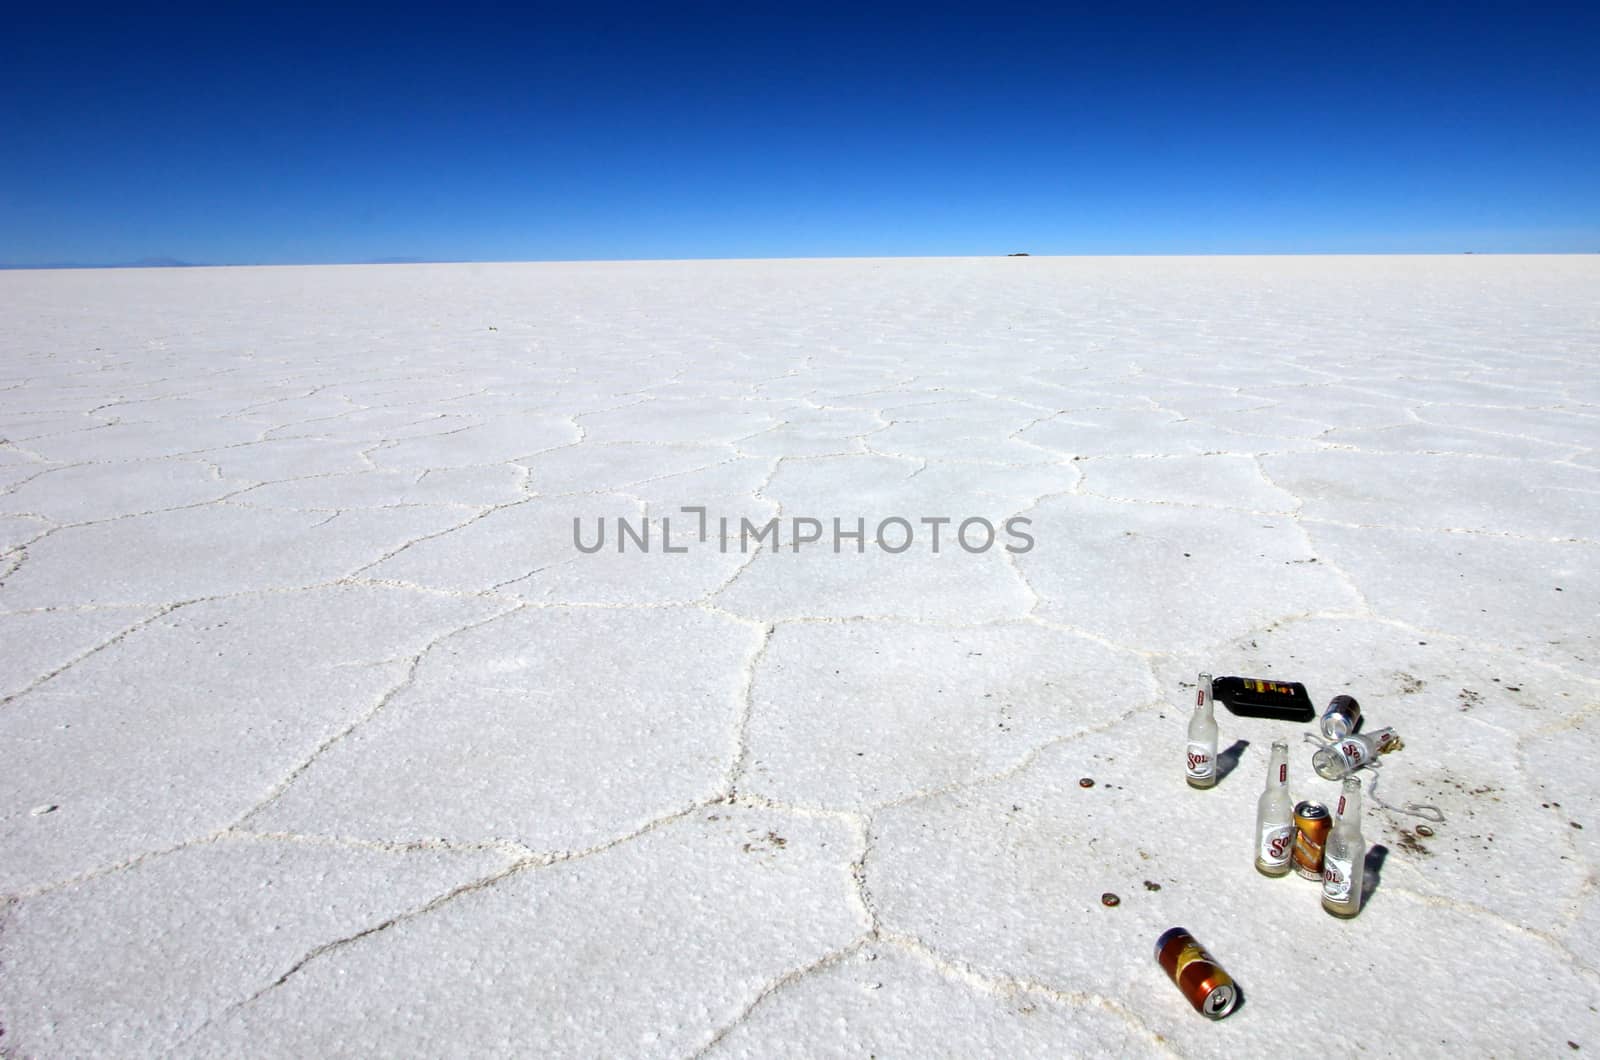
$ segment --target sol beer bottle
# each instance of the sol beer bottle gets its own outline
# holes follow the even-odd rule
[[[1186,755],[1186,775],[1188,784],[1193,788],[1206,789],[1215,785],[1218,735],[1212,695],[1212,675],[1202,672],[1198,677],[1195,709],[1188,724]]]
[[[1352,733],[1317,751],[1313,756],[1313,769],[1326,780],[1341,780],[1369,763],[1378,755],[1399,749],[1403,745],[1399,735],[1392,727],[1386,727],[1369,734]]]
[[[1344,779],[1337,809],[1337,819],[1324,847],[1322,905],[1331,914],[1344,918],[1354,917],[1360,910],[1364,874],[1365,844],[1360,828],[1361,798],[1361,783],[1359,777],[1351,776]]]
[[[1258,801],[1256,824],[1256,846],[1255,867],[1265,875],[1279,878],[1289,873],[1295,830],[1293,807],[1287,787],[1288,741],[1278,740],[1273,743],[1265,788]]]

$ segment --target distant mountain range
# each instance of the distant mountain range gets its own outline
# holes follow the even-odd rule
[[[33,264],[14,264],[0,263],[0,270],[39,270],[164,268],[221,267],[237,265],[242,263],[200,263],[165,257],[150,257],[128,262],[98,263],[74,262],[56,262]],[[340,264],[376,265],[437,263],[435,259],[418,257],[396,256]]]
[[[11,270],[54,269],[148,268],[197,267],[197,263],[189,262],[173,258],[159,257],[151,257],[129,262],[113,263],[94,263],[60,262],[33,264],[0,264],[0,269]]]

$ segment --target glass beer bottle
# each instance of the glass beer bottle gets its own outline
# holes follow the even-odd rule
[[[1256,824],[1256,844],[1255,867],[1264,875],[1278,877],[1286,875],[1290,869],[1294,833],[1293,806],[1287,787],[1288,741],[1278,740],[1273,743],[1265,788],[1258,800]]]
[[[1352,733],[1317,751],[1313,756],[1313,769],[1323,778],[1329,780],[1341,780],[1369,763],[1379,755],[1399,749],[1403,745],[1399,735],[1391,726],[1369,734]]]
[[[1193,788],[1206,789],[1215,786],[1218,734],[1212,694],[1212,674],[1200,673],[1195,708],[1188,724],[1186,774],[1188,784]]]
[[[1355,917],[1360,910],[1364,877],[1365,844],[1360,828],[1361,798],[1361,780],[1351,775],[1344,780],[1337,810],[1337,818],[1324,849],[1322,904],[1326,912],[1342,918]]]

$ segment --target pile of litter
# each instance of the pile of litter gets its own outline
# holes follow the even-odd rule
[[[1257,806],[1255,867],[1265,876],[1282,878],[1291,872],[1321,883],[1321,907],[1330,914],[1345,919],[1356,917],[1362,908],[1366,844],[1361,832],[1362,772],[1376,769],[1379,757],[1404,747],[1398,732],[1389,727],[1363,733],[1362,707],[1352,695],[1335,695],[1320,717],[1320,737],[1305,735],[1319,746],[1313,757],[1313,768],[1322,779],[1342,782],[1336,810],[1310,799],[1293,804],[1288,788],[1289,740],[1273,742],[1266,784]],[[1207,790],[1217,783],[1218,731],[1213,701],[1221,699],[1233,715],[1308,723],[1318,718],[1304,684],[1201,673],[1187,732],[1186,777],[1191,788]],[[1240,991],[1229,975],[1186,929],[1175,927],[1160,935],[1155,950],[1157,961],[1197,1011],[1211,1019],[1223,1019],[1236,1008]],[[1438,815],[1431,807],[1410,807],[1405,811],[1421,816]]]

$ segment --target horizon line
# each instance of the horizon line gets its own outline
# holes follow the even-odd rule
[[[882,255],[871,254],[604,258],[497,258],[475,259],[386,258],[343,261],[253,262],[195,262],[161,259],[146,261],[94,263],[60,262],[32,263],[0,263],[0,271],[69,271],[176,270],[238,268],[318,268],[397,267],[427,265],[602,264],[701,262],[811,261],[856,260],[984,260],[1014,258],[1290,258],[1321,257],[1517,257],[1596,256],[1600,250],[1498,251],[1457,251],[1266,251],[1059,253],[1008,252],[987,254],[938,254]]]

